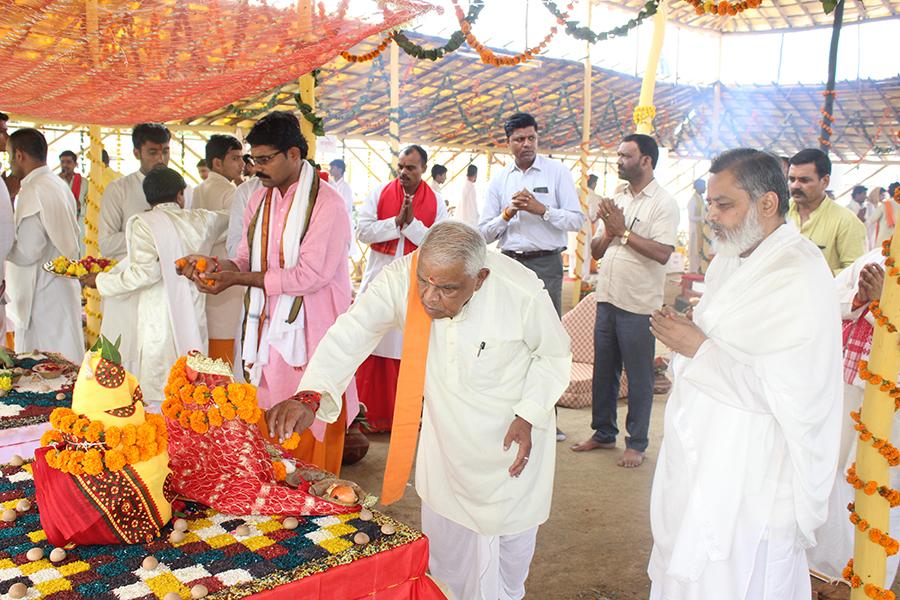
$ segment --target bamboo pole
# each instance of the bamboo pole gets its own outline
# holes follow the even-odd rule
[[[298,82],[300,101],[308,105],[314,112],[315,108],[315,82],[312,73],[307,73],[300,77]],[[312,17],[313,5],[312,0],[298,0],[297,6],[300,35],[304,37],[308,35],[312,26]],[[301,114],[300,118],[301,132],[308,143],[308,151],[307,158],[314,161],[316,154],[316,136],[313,130],[313,125]]]
[[[851,600],[866,600],[871,597],[865,593],[865,585],[870,584],[881,588],[885,585],[886,563],[885,548],[868,538],[872,527],[896,537],[898,533],[889,531],[889,502],[878,493],[869,495],[862,489],[857,489],[855,496],[855,510],[860,517],[868,522],[870,530],[864,532],[856,528],[853,564],[853,570],[863,584],[851,591]],[[883,391],[879,385],[869,382],[866,387],[861,413],[861,420],[873,437],[891,441],[892,428],[895,406],[892,390]],[[888,331],[887,327],[876,324],[868,368],[871,373],[895,382],[900,368],[900,346],[898,342],[898,333]],[[889,466],[886,460],[873,445],[871,441],[859,440],[855,464],[857,476],[864,482],[875,481],[879,487],[889,488]],[[880,302],[881,309],[890,323],[900,323],[900,289],[896,277],[886,275]],[[891,242],[890,256],[896,261],[900,255],[900,239],[896,235]]]
[[[665,33],[667,13],[667,1],[663,0],[658,6],[658,10],[654,16],[654,31],[646,69],[642,82],[639,101],[634,111],[634,120],[637,133],[650,134],[653,128],[653,118],[655,114],[655,108],[653,102],[657,70]]]
[[[389,134],[389,139],[392,158],[390,162],[391,176],[396,177],[398,173],[395,166],[400,153],[400,125],[399,102],[399,47],[396,42],[392,40],[390,46],[390,62],[389,66],[390,82]]]
[[[588,161],[590,153],[591,114],[592,105],[591,100],[592,85],[591,42],[586,42],[585,47],[583,93],[582,136],[579,160],[581,173],[579,198],[582,211],[586,217],[586,227],[582,227],[578,232],[574,251],[575,262],[573,276],[574,282],[572,296],[572,306],[576,305],[580,299],[582,283],[582,273],[586,260],[589,265],[592,257],[584,255],[586,231],[591,231],[591,225],[588,200],[589,191],[587,182],[589,175],[589,168]],[[587,27],[591,27],[592,9],[593,2],[587,2],[587,10],[586,21]]]

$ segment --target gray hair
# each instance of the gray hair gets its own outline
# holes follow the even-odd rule
[[[463,263],[467,276],[474,277],[484,267],[486,258],[486,244],[480,232],[471,226],[460,221],[446,220],[431,226],[420,247],[420,255],[440,265],[446,265]]]
[[[738,187],[748,193],[752,201],[756,202],[766,193],[770,191],[775,193],[779,201],[779,214],[783,216],[788,212],[790,195],[780,159],[769,153],[749,148],[739,148],[726,151],[713,159],[709,171],[712,175],[725,171],[730,171],[734,177]]]

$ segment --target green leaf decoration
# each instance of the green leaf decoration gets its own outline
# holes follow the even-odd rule
[[[121,365],[121,357],[119,349],[121,344],[121,335],[116,339],[115,343],[110,342],[106,337],[101,335],[95,342],[91,348],[91,352],[100,351],[101,358],[105,359],[110,362],[117,365]]]
[[[822,0],[823,9],[826,14],[830,14],[836,8],[838,0]]]
[[[14,362],[9,354],[4,347],[0,347],[0,362],[5,368],[10,368],[14,367]]]

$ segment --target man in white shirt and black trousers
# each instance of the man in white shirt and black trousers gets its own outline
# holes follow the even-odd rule
[[[479,229],[488,244],[496,240],[502,253],[516,260],[534,272],[543,283],[558,314],[561,314],[563,267],[561,252],[565,250],[569,231],[579,231],[585,220],[571,173],[561,162],[538,155],[538,124],[532,115],[525,113],[513,113],[504,124],[508,147],[515,160],[490,181],[479,225]],[[557,440],[565,440],[565,435],[557,429]]]

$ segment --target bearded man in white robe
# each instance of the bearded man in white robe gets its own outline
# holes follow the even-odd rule
[[[486,252],[484,240],[477,229],[454,220],[433,224],[418,251],[386,265],[346,313],[340,316],[319,344],[307,366],[296,396],[267,411],[268,430],[281,437],[306,429],[315,417],[331,423],[340,415],[340,396],[356,369],[383,336],[395,328],[403,328],[404,345],[395,417],[382,500],[388,504],[402,496],[421,419],[416,466],[416,490],[422,500],[422,527],[430,541],[430,572],[461,600],[517,600],[523,598],[538,526],[549,517],[555,465],[555,403],[568,384],[571,359],[569,340],[543,284],[531,270],[498,253]],[[406,472],[392,471],[393,458],[408,450]],[[414,387],[406,384],[418,364],[420,378]],[[424,397],[424,410],[404,400]],[[414,351],[421,343],[424,353]]]
[[[749,148],[724,152],[711,163],[708,196],[708,219],[717,239],[717,252],[706,276],[707,288],[691,320],[664,309],[651,315],[651,331],[673,351],[674,386],[666,407],[664,435],[651,495],[651,523],[654,541],[649,567],[652,600],[809,600],[811,593],[805,549],[816,544],[815,529],[824,522],[838,455],[842,414],[840,317],[832,275],[818,248],[785,223],[789,194],[779,158]]]
[[[185,180],[174,170],[159,165],[143,179],[142,188],[151,210],[132,215],[126,224],[127,266],[124,270],[87,275],[81,279],[86,286],[96,287],[102,298],[129,297],[136,303],[137,320],[131,330],[138,353],[135,358],[138,368],[135,372],[147,403],[158,410],[163,400],[163,389],[171,366],[177,358],[197,349],[206,355],[208,348],[206,309],[206,295],[200,293],[195,286],[176,272],[176,260],[189,254],[208,254],[228,225],[227,213],[200,209],[184,210]]]
[[[52,173],[46,163],[47,143],[43,135],[35,129],[19,129],[9,137],[12,174],[21,179],[21,188],[16,200],[15,215],[16,241],[7,257],[7,284],[11,302],[8,306],[10,317],[15,325],[15,351],[22,352],[37,350],[58,352],[74,363],[80,363],[85,351],[81,315],[80,288],[75,280],[56,276],[43,270],[41,265],[62,255],[73,260],[79,259],[79,233],[72,194],[64,181]]]

